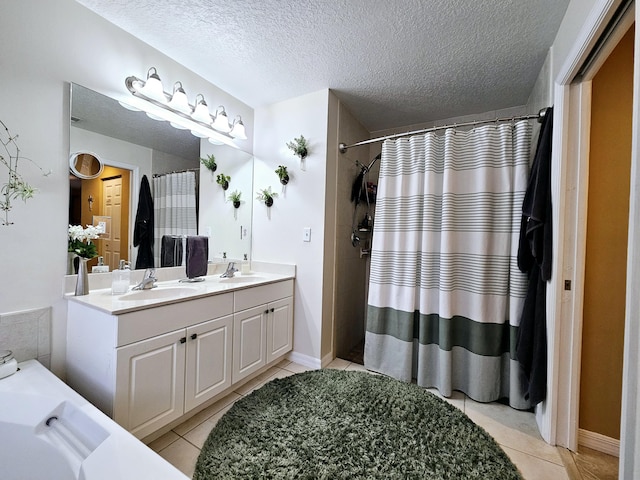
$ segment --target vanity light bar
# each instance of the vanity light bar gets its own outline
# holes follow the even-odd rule
[[[240,148],[234,142],[234,135],[222,133],[214,130],[213,126],[216,119],[209,114],[203,95],[198,94],[196,106],[192,106],[187,102],[185,107],[184,99],[178,107],[173,99],[177,91],[181,96],[185,94],[180,81],[175,83],[180,86],[174,86],[174,96],[168,94],[162,90],[161,83],[153,66],[149,71],[147,82],[134,76],[127,77],[124,84],[137,101],[131,106],[122,105],[129,109],[134,108],[144,111],[150,118],[169,121],[174,128],[190,130],[193,135],[202,138],[208,138],[212,144],[225,144],[236,148]],[[199,112],[206,110],[206,115],[201,115],[197,118],[192,118],[197,106]],[[146,88],[151,80],[153,85],[153,89]],[[247,135],[237,135],[241,139]]]

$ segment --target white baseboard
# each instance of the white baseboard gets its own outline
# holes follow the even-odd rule
[[[292,351],[287,354],[286,358],[291,361],[312,369],[320,369],[322,365],[321,359],[302,354],[298,352]]]
[[[583,429],[579,429],[578,434],[578,444],[619,458],[620,446],[620,441],[595,432],[588,431]]]

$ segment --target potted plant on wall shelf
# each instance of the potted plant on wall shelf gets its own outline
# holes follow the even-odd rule
[[[277,193],[271,191],[271,187],[269,185],[269,187],[261,189],[256,192],[257,194],[257,199],[264,202],[267,207],[271,207],[273,204],[273,198],[277,196]]]
[[[241,192],[237,190],[236,190],[229,194],[228,199],[233,202],[233,205],[236,209],[240,207],[241,203]]]
[[[222,173],[218,174],[216,178],[216,182],[224,189],[222,190],[227,190],[229,186],[229,182],[231,178],[230,176],[227,176]]]
[[[287,171],[287,167],[282,165],[279,165],[275,172],[278,176],[280,180],[280,181],[283,185],[287,185],[290,179],[290,178]]]
[[[212,173],[216,171],[217,167],[216,161],[215,160],[215,156],[212,154],[208,155],[207,154],[207,158],[200,158],[201,163]]]
[[[294,154],[300,158],[300,160],[304,160],[308,154],[308,142],[302,134],[298,137],[294,138],[292,142],[287,142],[286,146],[293,151]]]

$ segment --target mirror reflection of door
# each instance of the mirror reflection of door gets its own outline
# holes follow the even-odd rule
[[[103,171],[99,177],[94,179],[79,179],[71,174],[72,180],[70,184],[70,223],[84,226],[94,224],[94,217],[109,217],[109,230],[108,235],[95,241],[98,249],[98,255],[103,257],[105,265],[109,266],[110,271],[117,267],[120,259],[129,260],[129,229],[130,181],[131,171],[110,166],[105,166]],[[97,264],[97,257],[88,262],[89,270]]]
[[[102,255],[104,258],[104,264],[109,266],[110,271],[116,269],[121,258],[121,234],[122,202],[122,175],[116,177],[103,179],[102,184],[103,199],[102,202],[102,214],[111,218],[110,230],[106,236],[100,243],[102,247]]]

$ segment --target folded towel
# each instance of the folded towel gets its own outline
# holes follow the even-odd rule
[[[173,235],[163,235],[161,241],[161,267],[170,267],[182,265],[183,253],[182,237]]]
[[[186,273],[188,278],[191,279],[201,276],[205,276],[207,273],[208,257],[208,242],[209,238],[205,236],[187,236],[186,243]]]

